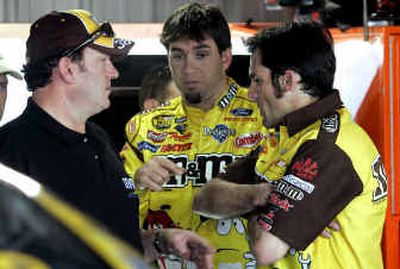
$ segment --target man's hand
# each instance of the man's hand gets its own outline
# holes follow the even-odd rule
[[[160,157],[154,157],[149,161],[142,166],[141,168],[136,171],[134,178],[136,183],[139,188],[147,188],[154,191],[161,191],[164,183],[168,182],[171,176],[185,174],[185,170],[166,158]]]
[[[214,251],[208,241],[195,233],[187,230],[179,229],[160,229],[159,232],[161,236],[161,240],[164,241],[164,246],[168,252],[175,255],[184,258],[182,259],[193,261],[197,266],[197,268],[213,268],[213,264],[212,255]]]
[[[339,223],[334,220],[329,223],[328,227],[327,227],[321,232],[321,236],[325,238],[330,238],[332,235],[332,231],[336,232],[340,230],[340,228]]]
[[[207,217],[217,219],[229,218],[239,216],[249,212],[253,210],[257,207],[265,205],[273,187],[266,183],[256,184],[239,184],[226,181],[218,178],[214,178],[197,191],[193,203],[193,208],[194,212]]]

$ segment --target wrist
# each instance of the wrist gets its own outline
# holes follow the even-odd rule
[[[167,244],[165,236],[161,230],[155,230],[153,242],[153,245],[156,250],[159,254],[170,254],[170,251],[167,245]]]

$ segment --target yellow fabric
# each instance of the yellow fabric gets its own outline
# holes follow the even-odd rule
[[[341,228],[340,232],[334,232],[332,239],[326,239],[320,236],[303,251],[299,252],[292,250],[282,259],[273,265],[273,268],[285,269],[300,268],[333,269],[378,269],[383,268],[381,249],[380,245],[387,204],[387,188],[385,172],[381,164],[379,154],[373,143],[365,132],[353,122],[347,109],[343,108],[339,111],[340,115],[340,130],[335,144],[344,151],[351,160],[354,167],[363,184],[363,192],[350,202],[347,206],[336,218]],[[279,144],[275,152],[262,153],[256,165],[257,173],[269,180],[276,180],[283,176],[287,168],[300,146],[308,140],[317,138],[321,123],[317,121],[290,138],[285,127],[281,127]],[[336,187],[332,182],[332,188]],[[301,233],[301,227],[299,227],[299,233]]]
[[[0,269],[50,269],[50,266],[49,266],[43,261],[38,258],[26,253],[13,251],[3,250],[0,249]]]
[[[165,227],[177,225],[182,228],[193,230],[209,239],[217,251],[215,255],[215,268],[255,268],[254,258],[249,252],[249,248],[246,236],[246,220],[241,218],[217,221],[209,219],[202,219],[192,212],[192,202],[196,189],[219,173],[224,171],[225,166],[237,158],[245,155],[257,146],[264,131],[260,114],[255,102],[249,100],[247,96],[247,89],[239,87],[234,81],[230,80],[231,87],[224,92],[215,106],[207,112],[184,105],[180,97],[174,99],[167,105],[154,110],[136,115],[126,125],[127,142],[121,153],[126,170],[133,178],[135,171],[144,164],[131,148],[143,155],[144,163],[154,156],[165,156],[172,159],[187,170],[186,175],[175,178],[175,182],[167,184],[162,192],[154,192],[146,191],[139,193],[140,199],[140,211],[141,223],[150,227]],[[177,131],[175,126],[186,124],[186,132]]]
[[[101,25],[94,17],[89,11],[81,9],[71,9],[73,10],[68,10],[67,13],[69,13],[79,18],[89,34],[90,34],[96,31],[100,26]],[[108,48],[114,48],[114,41],[112,37],[107,37],[103,35],[101,35],[93,42],[94,44]]]

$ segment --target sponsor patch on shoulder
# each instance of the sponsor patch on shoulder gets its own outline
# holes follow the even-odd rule
[[[236,85],[232,83],[229,88],[226,94],[222,97],[218,103],[218,107],[219,105],[220,109],[222,109],[226,108],[231,102],[232,100],[236,95],[238,91],[237,85]]]
[[[136,130],[137,131],[135,122],[133,120],[129,121],[129,122],[127,126],[127,131],[129,135],[131,135],[136,134]]]
[[[146,141],[142,141],[137,144],[140,151],[141,150],[148,150],[154,153],[157,152],[158,148],[158,146],[156,146]]]
[[[312,184],[294,175],[290,174],[289,175],[285,175],[282,179],[287,182],[308,193],[309,194],[311,194],[314,190],[315,186]]]
[[[160,143],[164,142],[167,137],[168,133],[166,132],[161,132],[163,133],[157,132],[156,132],[149,130],[147,134],[147,138],[153,142],[156,143]]]
[[[253,111],[253,109],[248,108],[244,108],[238,107],[240,108],[235,108],[230,111],[231,114],[238,117],[244,117],[252,115]]]
[[[338,115],[336,114],[331,115],[327,116],[322,119],[322,128],[328,132],[331,133],[335,133],[338,129],[339,124]]]
[[[292,174],[305,180],[309,181],[313,181],[318,175],[318,171],[319,167],[318,168],[318,163],[309,157],[308,158],[299,160],[292,165],[291,170]]]
[[[164,115],[159,115],[152,118],[152,125],[157,129],[161,130],[170,128],[174,122],[175,116],[176,115],[170,115],[162,114]]]

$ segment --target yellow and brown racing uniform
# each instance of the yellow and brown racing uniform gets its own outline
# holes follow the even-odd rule
[[[229,168],[224,176],[224,180],[239,181],[245,177],[239,172],[254,169],[254,174],[276,186],[276,190],[269,196],[267,205],[262,211],[258,220],[262,227],[289,244],[291,248],[287,255],[271,267],[278,269],[363,269],[367,268],[382,269],[383,265],[380,245],[387,204],[387,180],[379,153],[367,134],[356,124],[352,121],[349,111],[342,106],[338,92],[334,93],[307,107],[287,115],[275,133],[275,138],[267,141],[274,142],[269,151],[262,151],[252,162],[243,160]],[[341,229],[328,240],[318,235],[334,219],[339,222]]]
[[[249,248],[246,236],[246,220],[241,218],[221,220],[213,220],[201,217],[192,212],[192,201],[196,190],[224,170],[226,165],[238,158],[245,155],[260,144],[263,139],[263,128],[260,113],[255,102],[248,99],[247,89],[241,87],[230,78],[229,86],[222,94],[213,108],[209,112],[186,105],[180,97],[173,99],[166,105],[153,110],[135,115],[126,125],[126,143],[121,153],[127,173],[133,176],[138,168],[155,156],[164,156],[185,169],[186,173],[181,176],[174,176],[163,187],[163,191],[159,192],[144,191],[140,193],[140,210],[141,224],[143,228],[176,227],[193,230],[209,239],[213,244],[216,250],[214,257],[216,268],[255,268],[254,256],[249,253]]]

